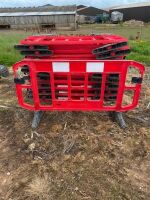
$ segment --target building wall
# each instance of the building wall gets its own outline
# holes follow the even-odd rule
[[[150,6],[145,6],[143,7],[139,7],[127,8],[115,9],[111,10],[111,12],[114,11],[118,11],[123,13],[124,15],[124,21],[127,21],[132,19],[139,20],[145,22],[150,22]]]
[[[76,15],[74,14],[67,15],[63,14],[64,15],[55,15],[37,16],[10,16],[0,17],[0,25],[10,25],[12,27],[19,28],[23,27],[35,26],[33,27],[38,26],[38,27],[43,24],[47,25],[50,24],[55,24],[55,27],[58,28],[67,27],[71,29],[76,29]]]

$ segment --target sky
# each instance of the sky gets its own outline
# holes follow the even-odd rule
[[[75,4],[79,5],[83,4],[84,5],[97,7],[102,8],[112,7],[113,6],[127,4],[131,3],[146,2],[150,2],[150,0],[54,0],[56,1],[52,0],[0,0],[0,7],[24,7],[39,6],[47,4],[58,5],[70,5]]]

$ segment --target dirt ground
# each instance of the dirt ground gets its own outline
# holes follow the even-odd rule
[[[150,90],[148,84],[145,80],[144,83],[139,105],[135,110],[125,113],[124,116],[129,127],[124,130],[120,129],[118,125],[109,118],[108,113],[92,112],[46,112],[39,127],[36,131],[31,129],[31,124],[33,113],[19,107],[15,95],[15,89],[12,83],[12,75],[7,79],[0,80],[0,200],[150,200],[150,103]]]

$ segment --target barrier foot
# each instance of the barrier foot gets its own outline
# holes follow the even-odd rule
[[[118,123],[121,128],[124,129],[127,127],[126,123],[121,112],[111,112],[111,114],[110,112],[111,116],[113,119],[114,120]]]
[[[32,128],[34,129],[38,128],[39,124],[44,113],[44,111],[36,111],[35,110],[33,119],[32,124]]]

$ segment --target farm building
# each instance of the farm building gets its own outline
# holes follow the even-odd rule
[[[104,13],[102,12],[107,12],[107,11],[94,7],[88,6],[81,5],[77,6],[77,14],[79,15],[90,16],[94,16]]]
[[[146,3],[142,3],[130,4],[123,6],[121,6],[110,8],[110,12],[114,11],[118,11],[122,13],[123,13],[124,17],[123,18],[124,21],[132,20],[132,19],[141,21],[146,22],[150,22],[150,1],[148,4],[148,2]]]
[[[79,23],[87,23],[90,22],[88,23],[92,22],[91,23],[96,19],[94,18],[98,15],[100,15],[104,13],[108,13],[109,12],[98,8],[89,6],[80,5],[78,6],[77,7],[77,11],[78,19]]]
[[[60,6],[62,7],[56,6],[43,6],[45,7],[15,8],[0,8],[0,28],[31,28],[29,27],[38,28],[49,28],[64,29],[68,29],[75,30],[77,26],[76,25],[76,6]]]

